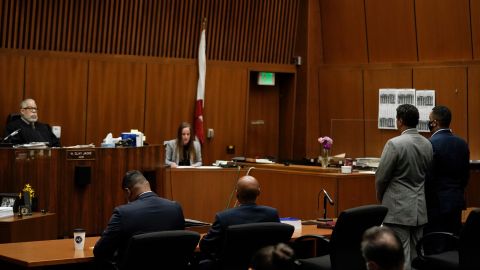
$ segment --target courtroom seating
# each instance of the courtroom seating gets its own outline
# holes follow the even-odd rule
[[[193,254],[200,238],[200,234],[196,232],[184,230],[169,231],[155,232],[140,234],[131,237],[122,261],[119,268],[122,270],[127,269],[191,269],[195,267],[193,258]]]
[[[311,258],[303,259],[298,260],[300,264],[299,269],[327,269],[340,270],[344,269],[353,270],[366,270],[366,265],[361,253],[361,243],[363,234],[368,228],[381,225],[388,211],[386,207],[379,205],[366,205],[345,210],[341,212],[337,220],[330,239],[319,236],[311,236],[307,235],[296,239],[296,242],[311,238],[316,238],[324,248],[324,251],[319,251],[319,253],[324,255]]]
[[[231,270],[240,269],[244,270],[248,268],[250,262],[254,254],[263,247],[289,241],[294,231],[294,227],[290,225],[276,222],[263,222],[261,223],[253,223],[237,225],[232,225],[227,228],[221,250],[214,266],[215,269],[227,269]]]
[[[418,270],[428,270],[433,269],[437,270],[456,269],[480,269],[480,207],[471,211],[458,237],[450,233],[442,232],[434,232],[426,234],[421,238],[416,247],[418,256],[412,262],[412,267]],[[439,241],[452,241],[458,244],[456,248],[450,249],[451,245],[445,245],[448,247],[439,252],[431,254],[427,254],[425,247],[433,241],[436,243]]]

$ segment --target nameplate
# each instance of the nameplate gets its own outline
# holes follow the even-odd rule
[[[95,150],[67,150],[67,160],[95,160],[96,157]]]

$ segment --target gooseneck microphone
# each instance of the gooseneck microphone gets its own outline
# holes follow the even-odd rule
[[[317,198],[317,211],[319,211],[319,199],[322,193],[324,194],[323,199],[323,218],[317,218],[318,221],[322,221],[324,222],[331,221],[334,219],[328,218],[327,217],[327,199],[329,203],[329,204],[333,206],[334,205],[334,201],[333,200],[325,189],[323,189],[318,193]]]
[[[250,167],[247,171],[246,176],[248,176],[249,175],[251,170],[256,168],[254,167]]]
[[[11,138],[12,137],[18,134],[21,130],[21,129],[21,128],[14,131],[5,137],[4,137],[2,141],[4,142]]]

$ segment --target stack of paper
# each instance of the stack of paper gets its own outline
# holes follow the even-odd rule
[[[13,211],[13,207],[0,207],[0,218],[9,217],[13,216],[14,215]]]

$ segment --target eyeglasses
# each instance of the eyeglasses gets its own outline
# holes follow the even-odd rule
[[[31,111],[38,111],[38,108],[36,107],[24,107],[26,108],[21,108],[23,109]]]

